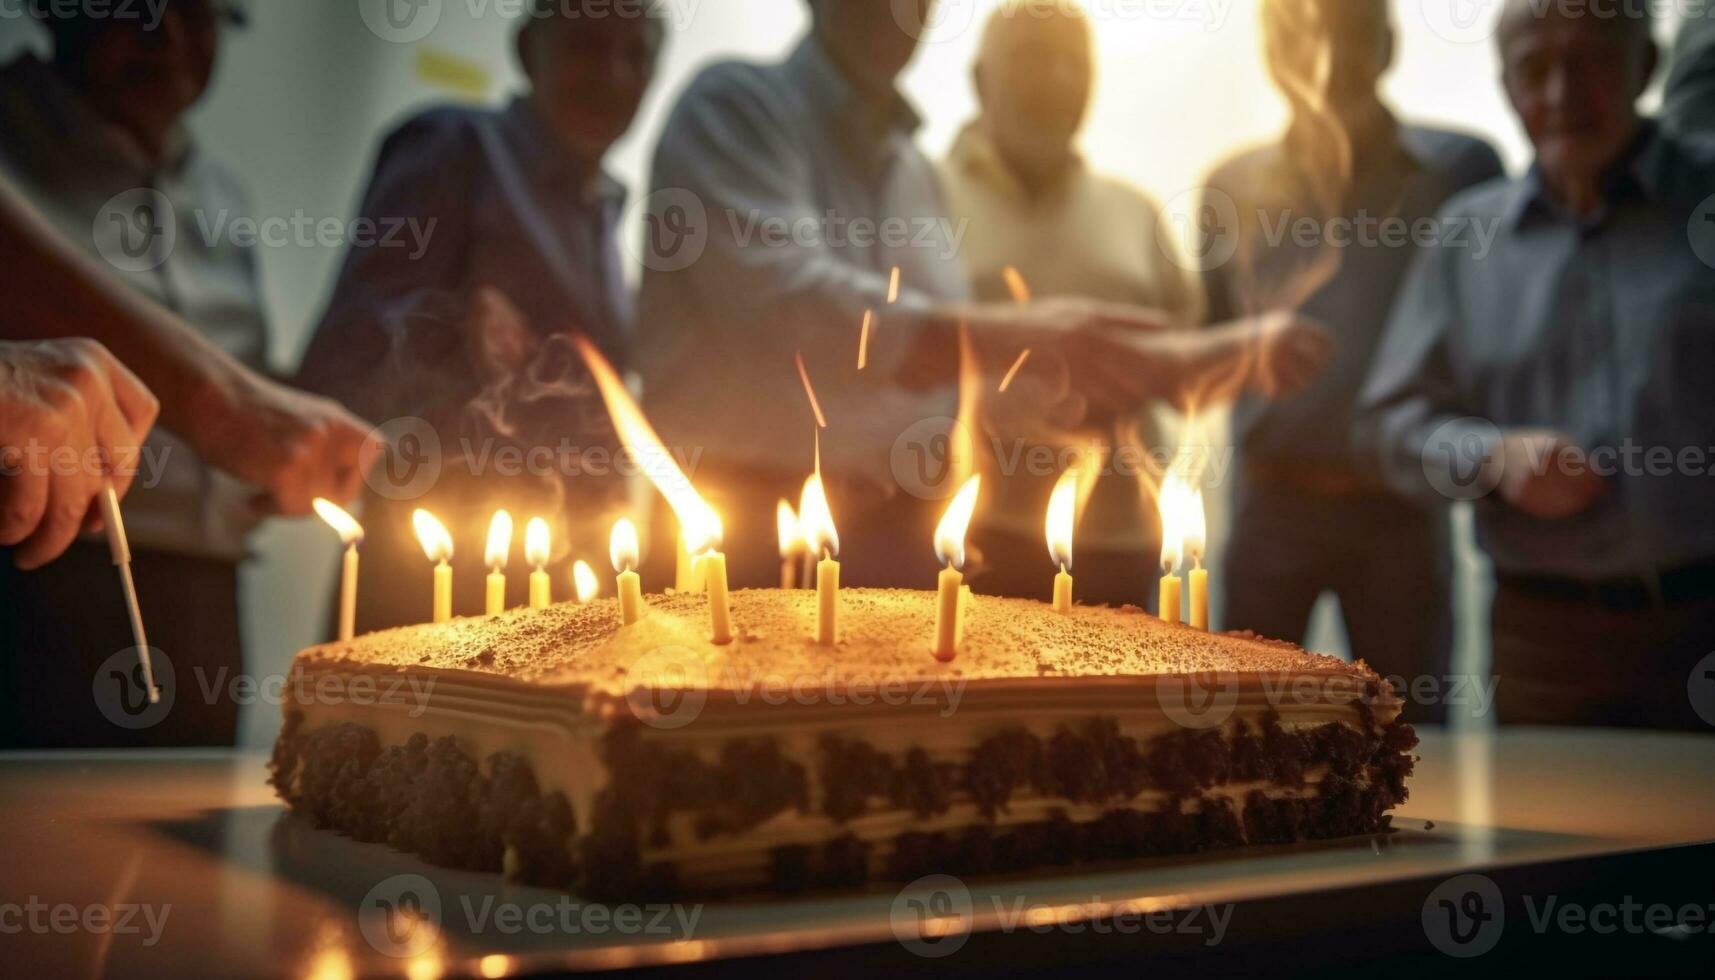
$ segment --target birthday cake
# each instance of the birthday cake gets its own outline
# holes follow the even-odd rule
[[[296,658],[271,778],[283,800],[316,825],[420,855],[433,862],[614,899],[849,886],[936,874],[1014,873],[1124,859],[1387,832],[1390,810],[1405,799],[1416,736],[1399,718],[1402,701],[1371,669],[1244,634],[1213,634],[1162,622],[1137,609],[1077,608],[1065,616],[1038,602],[976,596],[958,655],[945,664],[932,657],[935,593],[854,589],[841,594],[843,636],[832,648],[815,643],[816,597],[812,591],[758,590],[732,593],[733,643],[709,643],[705,595],[652,596],[641,621],[621,628],[615,599],[393,630],[304,651]]]

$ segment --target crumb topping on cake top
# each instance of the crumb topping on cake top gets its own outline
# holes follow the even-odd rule
[[[1037,601],[975,596],[968,616],[965,645],[955,660],[942,665],[932,655],[936,594],[929,591],[860,589],[841,590],[841,642],[830,648],[815,643],[816,594],[809,590],[765,589],[732,592],[735,642],[718,646],[710,642],[707,597],[700,594],[649,595],[647,615],[634,626],[620,627],[616,600],[609,599],[394,629],[305,650],[299,665],[329,668],[350,664],[476,672],[539,685],[564,685],[619,692],[634,686],[633,669],[644,658],[687,651],[727,676],[789,678],[807,673],[868,683],[949,678],[979,680],[1179,675],[1211,672],[1342,678],[1360,684],[1380,680],[1363,662],[1353,664],[1247,633],[1214,634],[1164,622],[1137,608],[1078,607],[1066,616]]]

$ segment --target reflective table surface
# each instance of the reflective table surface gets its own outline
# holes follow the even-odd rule
[[[1397,833],[1384,837],[1262,848],[1017,878],[923,881],[912,887],[781,899],[758,898],[673,906],[601,907],[549,890],[510,885],[498,876],[440,869],[382,846],[354,843],[287,814],[265,782],[266,756],[230,752],[0,753],[0,960],[8,974],[49,976],[197,976],[510,975],[547,970],[595,970],[643,966],[790,963],[793,957],[843,964],[861,947],[953,967],[966,957],[1005,957],[1039,934],[1077,935],[1075,951],[1154,932],[1211,948],[1265,914],[1289,931],[1328,928],[1316,918],[1381,916],[1383,888],[1415,913],[1447,879],[1466,873],[1539,875],[1593,861],[1628,863],[1708,853],[1715,831],[1715,736],[1516,728],[1493,734],[1425,733],[1409,803],[1395,814]]]

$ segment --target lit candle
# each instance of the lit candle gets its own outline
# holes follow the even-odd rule
[[[798,515],[787,500],[781,498],[777,503],[777,530],[781,563],[780,581],[782,589],[795,589],[799,587],[798,574],[799,557],[804,550],[804,539],[800,527]]]
[[[732,642],[730,602],[725,554],[718,550],[719,536],[713,539],[713,544],[705,548],[701,553],[699,561],[704,581],[704,588],[709,598],[712,642],[719,646]]]
[[[936,530],[934,541],[938,559],[945,565],[938,579],[935,657],[943,663],[955,659],[963,639],[965,614],[969,603],[969,590],[963,583],[962,567],[965,559],[965,536],[972,519],[980,490],[980,474],[969,478],[951,502]]]
[[[546,522],[538,517],[530,520],[526,527],[525,546],[526,560],[534,567],[529,582],[529,598],[530,608],[536,610],[545,609],[551,602],[551,580],[545,569],[550,557],[550,529]]]
[[[573,573],[574,593],[579,604],[586,604],[592,601],[599,593],[599,581],[592,567],[585,560],[577,560],[573,566]]]
[[[358,547],[363,538],[363,530],[356,520],[342,508],[323,498],[314,498],[313,506],[319,516],[338,533],[345,547],[342,569],[339,614],[339,640],[350,641],[354,635],[356,593],[359,566]]]
[[[621,623],[624,627],[634,624],[641,618],[644,608],[639,576],[635,570],[639,553],[638,533],[630,519],[622,518],[615,523],[610,536],[610,559],[617,574],[617,589],[620,602]]]
[[[1070,613],[1073,603],[1073,580],[1070,570],[1072,563],[1072,545],[1077,506],[1077,470],[1067,470],[1058,481],[1051,495],[1046,518],[1046,536],[1049,553],[1058,570],[1054,580],[1053,609],[1062,614]]]
[[[1208,570],[1203,567],[1203,559],[1206,545],[1206,518],[1202,489],[1192,491],[1191,501],[1187,509],[1187,524],[1184,536],[1184,546],[1188,558],[1194,565],[1188,576],[1189,586],[1190,626],[1206,632],[1209,628],[1209,609]]]
[[[513,532],[513,519],[505,509],[496,512],[491,520],[485,552],[485,564],[490,570],[486,580],[486,615],[497,616],[504,612],[506,607],[506,586],[504,570],[508,560]]]
[[[453,555],[453,541],[445,526],[426,510],[418,509],[413,512],[413,522],[416,533],[428,559],[436,563],[433,582],[433,623],[445,623],[451,620],[452,571],[449,563]]]
[[[581,335],[573,334],[572,341],[595,380],[623,445],[639,462],[642,469],[678,517],[687,553],[701,570],[709,600],[713,642],[721,645],[732,641],[730,604],[725,557],[719,550],[724,532],[719,515],[703,500],[637,406],[629,391],[606,357]]]
[[[818,600],[817,638],[820,645],[831,646],[837,642],[837,622],[840,567],[837,557],[839,546],[838,535],[818,472],[810,477],[806,484],[801,510],[803,532],[808,552],[822,556],[816,566],[816,585]]]
[[[1182,580],[1175,574],[1181,562],[1189,511],[1192,501],[1192,490],[1178,470],[1170,470],[1163,479],[1158,498],[1163,538],[1161,557],[1162,576],[1159,588],[1159,616],[1165,622],[1177,624],[1182,621]]]

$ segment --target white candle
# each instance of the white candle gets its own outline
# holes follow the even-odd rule
[[[808,553],[822,555],[816,566],[816,587],[818,595],[817,640],[820,645],[833,646],[837,642],[838,628],[837,624],[840,566],[837,560],[839,540],[819,472],[807,479],[801,500],[800,513],[803,535]]]
[[[1047,513],[1045,530],[1049,555],[1059,569],[1054,579],[1053,606],[1055,611],[1064,614],[1071,612],[1073,601],[1073,580],[1070,573],[1077,500],[1077,470],[1068,470],[1058,481],[1051,496]]]
[[[497,616],[506,610],[506,584],[504,570],[509,558],[513,528],[513,519],[504,508],[493,515],[488,534],[485,552],[485,563],[490,570],[486,580],[486,615]]]
[[[339,606],[339,640],[346,641],[353,639],[355,626],[355,611],[359,565],[358,547],[363,538],[363,530],[356,520],[342,508],[325,499],[315,498],[312,505],[321,518],[337,531],[344,545]]]
[[[539,517],[531,519],[526,528],[526,559],[534,568],[529,581],[529,603],[532,610],[545,609],[551,602],[551,580],[545,569],[550,557],[550,530],[546,522]]]
[[[637,622],[643,614],[644,609],[639,576],[634,569],[638,561],[639,549],[638,535],[635,526],[629,519],[621,518],[614,526],[610,536],[610,559],[617,574],[617,590],[620,602],[621,626],[628,626]]]
[[[956,657],[963,640],[965,615],[969,602],[969,589],[963,582],[962,567],[965,560],[965,538],[980,492],[980,475],[971,477],[962,487],[946,510],[935,534],[935,547],[938,559],[946,565],[938,576],[936,634],[934,654],[939,661],[948,662]]]
[[[452,573],[449,562],[453,556],[453,542],[450,534],[442,523],[426,510],[419,509],[413,512],[413,523],[417,535],[428,559],[436,563],[433,582],[433,622],[444,623],[451,620],[451,601]]]

